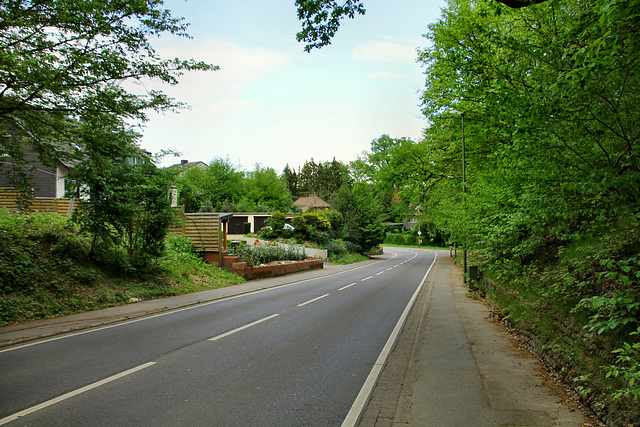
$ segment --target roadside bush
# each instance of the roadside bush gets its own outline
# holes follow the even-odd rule
[[[165,240],[165,248],[163,257],[167,259],[178,261],[195,261],[204,262],[195,252],[193,244],[190,239],[183,235],[169,234]]]
[[[417,236],[411,231],[404,231],[402,232],[387,232],[385,238],[384,243],[398,245],[417,245]]]
[[[275,211],[271,216],[269,220],[269,224],[273,230],[276,237],[280,236],[284,227],[286,220],[286,216],[283,212]]]
[[[328,252],[328,256],[341,255],[349,253],[357,252],[357,247],[353,243],[340,239],[329,240],[325,246]]]

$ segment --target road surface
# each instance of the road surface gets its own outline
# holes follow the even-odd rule
[[[362,268],[194,306],[99,329],[86,331],[0,351],[0,424],[39,426],[64,425],[154,425],[241,425],[306,426],[341,425],[350,412],[371,373],[380,367],[380,357],[424,279],[436,256],[433,252],[393,248],[393,256]]]

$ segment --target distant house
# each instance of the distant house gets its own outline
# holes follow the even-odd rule
[[[187,160],[181,160],[181,162],[168,167],[169,169],[173,170],[177,170],[181,173],[191,168],[196,167],[201,169],[205,169],[207,168],[207,164],[201,161],[194,162],[190,162]]]
[[[301,197],[294,202],[294,205],[300,207],[303,213],[309,210],[313,211],[331,209],[331,205],[320,198],[316,195],[311,195],[308,197]]]
[[[75,161],[58,161],[55,166],[45,166],[42,162],[38,160],[36,154],[30,151],[26,151],[24,155],[26,166],[30,172],[31,176],[30,185],[33,190],[33,197],[61,198],[65,198],[65,187],[66,177],[73,168]],[[10,177],[13,175],[20,175],[19,167],[10,156],[0,157],[0,188],[10,188],[14,186]]]
[[[52,198],[61,199],[66,197],[67,177],[73,169],[79,162],[79,160],[69,160],[57,161],[55,166],[47,166],[42,163],[31,149],[24,147],[24,165],[17,164],[11,157],[5,156],[0,156],[0,188],[11,188],[15,186],[11,178],[13,176],[21,176],[23,171],[20,169],[25,167],[31,176],[29,185],[33,192],[32,195],[37,198]],[[149,160],[153,154],[143,149],[139,156],[126,158],[126,162],[131,165],[139,164]],[[70,148],[62,144],[55,144],[59,150],[69,152]]]

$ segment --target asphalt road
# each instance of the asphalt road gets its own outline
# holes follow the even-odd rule
[[[37,426],[114,425],[148,425],[301,426],[342,425],[410,301],[416,293],[434,259],[433,252],[393,249],[394,257],[357,269],[178,310],[20,347],[0,351],[0,424]]]

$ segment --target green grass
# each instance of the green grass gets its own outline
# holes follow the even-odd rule
[[[364,261],[370,259],[370,258],[364,255],[357,253],[345,253],[343,254],[335,255],[331,255],[328,260],[329,263],[336,264],[345,265],[359,262]]]
[[[186,238],[179,236],[169,236],[166,241],[166,250],[163,256],[153,261],[142,270],[127,272],[103,260],[118,259],[118,254],[101,253],[102,263],[89,256],[90,239],[64,218],[54,214],[16,215],[0,210],[0,237],[4,243],[0,247],[0,326],[127,304],[131,301],[155,299],[229,286],[244,282],[242,277],[205,263],[194,253],[192,245]]]

